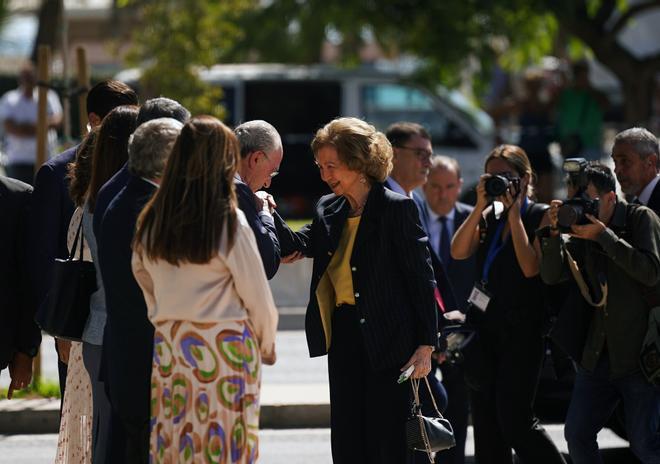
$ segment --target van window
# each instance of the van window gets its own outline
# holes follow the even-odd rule
[[[470,136],[437,108],[432,97],[421,90],[407,85],[383,83],[384,84],[368,84],[361,86],[361,102],[362,116],[380,130],[385,130],[390,124],[400,121],[407,121],[419,123],[430,131],[434,145],[465,148],[478,148]]]

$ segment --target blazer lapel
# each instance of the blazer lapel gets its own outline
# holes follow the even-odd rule
[[[383,210],[383,204],[385,196],[384,188],[383,184],[375,183],[372,187],[370,191],[365,205],[357,232],[353,249],[358,249],[370,236],[378,231],[378,222]]]
[[[338,197],[337,200],[332,203],[325,208],[322,219],[330,244],[330,250],[328,251],[334,252],[338,245],[343,227],[348,216],[350,205],[348,201],[343,197]]]

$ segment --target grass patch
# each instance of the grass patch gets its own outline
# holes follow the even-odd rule
[[[42,381],[32,383],[27,389],[19,390],[15,390],[13,393],[13,398],[31,399],[42,398],[60,398],[60,390],[58,381],[48,380],[40,380]],[[7,388],[0,388],[0,400],[7,398]]]
[[[294,231],[298,231],[304,226],[310,223],[311,223],[311,219],[287,219],[286,222],[289,227],[290,228]]]

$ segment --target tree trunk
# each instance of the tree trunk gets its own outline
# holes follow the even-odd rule
[[[648,127],[650,121],[652,109],[652,99],[655,81],[654,73],[644,72],[648,70],[641,69],[637,78],[631,79],[625,79],[619,76],[621,83],[624,100],[624,113],[625,121],[628,126],[637,126]]]
[[[57,47],[59,38],[58,36],[59,26],[62,18],[63,0],[42,0],[41,6],[39,12],[39,24],[38,31],[31,58],[34,64],[36,63],[38,46],[42,45],[48,45],[53,52]]]

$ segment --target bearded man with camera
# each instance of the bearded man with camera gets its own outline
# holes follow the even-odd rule
[[[615,180],[610,168],[592,163],[583,170],[586,180],[585,199],[564,205],[558,200],[552,201],[549,213],[550,227],[542,237],[541,277],[546,284],[555,284],[573,277],[592,313],[586,333],[573,392],[566,420],[565,435],[573,464],[602,463],[596,438],[621,400],[625,411],[627,431],[633,453],[644,463],[660,463],[660,388],[640,370],[640,354],[649,326],[649,314],[660,302],[655,295],[660,293],[660,220],[649,208],[638,205],[629,205],[617,197]]]

